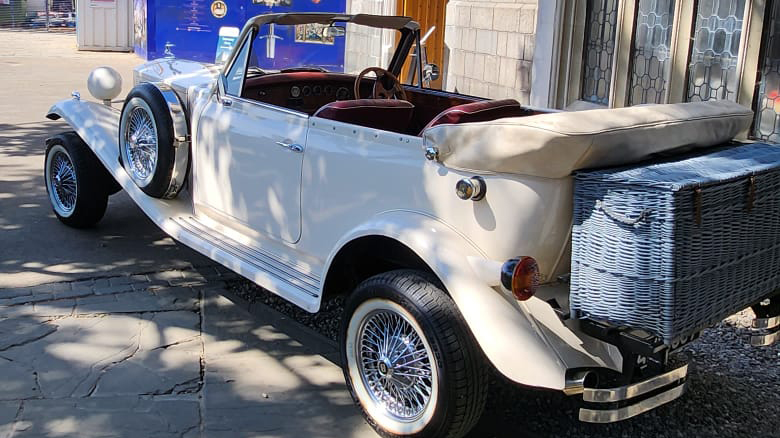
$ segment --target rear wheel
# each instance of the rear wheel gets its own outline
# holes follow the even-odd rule
[[[109,180],[115,182],[89,148],[74,132],[68,132],[53,137],[47,140],[47,147],[45,157],[44,176],[46,188],[53,211],[60,221],[72,227],[83,228],[92,226],[101,220],[105,213],[110,189]]]
[[[485,404],[487,385],[487,373],[480,351],[454,303],[436,284],[436,280],[421,272],[402,270],[378,275],[363,282],[349,298],[341,331],[341,353],[345,377],[352,395],[367,420],[379,434],[386,437],[455,438],[465,435],[479,419]]]

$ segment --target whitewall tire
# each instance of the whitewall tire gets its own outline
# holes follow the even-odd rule
[[[361,283],[348,299],[341,330],[341,353],[345,378],[352,395],[370,425],[384,437],[452,438],[464,436],[478,420],[484,407],[487,388],[487,371],[480,351],[451,298],[437,285],[437,280],[425,273],[407,270],[400,270],[378,275]]]
[[[154,84],[143,83],[134,87],[127,96],[121,114],[119,136],[119,151],[120,161],[131,180],[150,197],[170,199],[175,197],[182,188],[189,153],[187,145],[177,148],[174,142],[173,120],[165,98],[160,90]],[[177,163],[177,154],[182,154]]]
[[[114,188],[116,183],[87,145],[73,132],[66,132],[47,139],[44,169],[44,180],[49,200],[56,217],[65,224],[77,228],[83,228],[93,226],[102,219],[106,210],[109,191]]]

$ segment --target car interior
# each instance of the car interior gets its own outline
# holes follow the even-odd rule
[[[328,72],[317,69],[291,69],[246,78],[241,97],[295,110],[317,117],[410,135],[419,136],[426,129],[439,124],[454,124],[494,120],[507,117],[519,117],[539,114],[543,111],[526,108],[513,99],[492,100],[403,84],[391,73],[377,67],[370,67],[357,76],[349,74]],[[376,73],[377,78],[365,75],[370,72]]]

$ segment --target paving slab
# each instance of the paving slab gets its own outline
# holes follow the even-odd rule
[[[269,309],[263,318],[256,308],[252,314],[224,296],[219,271],[210,282],[197,272],[186,271],[133,276],[114,276],[99,281],[47,284],[30,289],[27,302],[0,300],[0,438],[66,436],[102,437],[169,436],[210,437],[214,436],[293,437],[376,437],[370,427],[364,422],[346,390],[340,368],[327,357],[335,350],[331,342]]]

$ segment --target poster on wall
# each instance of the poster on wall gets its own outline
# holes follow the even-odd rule
[[[215,60],[215,64],[222,64],[226,63],[229,56],[235,46],[240,34],[240,29],[237,27],[221,27],[219,31],[219,35]]]
[[[134,50],[139,56],[146,57],[147,53],[147,0],[134,0],[134,11],[133,16],[134,20]]]
[[[209,15],[210,14],[217,18],[224,17],[227,12],[227,6],[222,0],[213,2],[206,0],[189,0],[174,8],[178,14],[179,22],[176,26],[176,31],[197,32],[212,32]],[[217,16],[221,13],[221,17]]]
[[[268,7],[277,6],[292,7],[292,0],[252,0],[253,4],[260,5]]]
[[[335,40],[334,36],[330,35],[324,35],[324,31],[328,26],[323,24],[315,23],[310,24],[295,25],[295,42],[320,44],[333,45]]]

